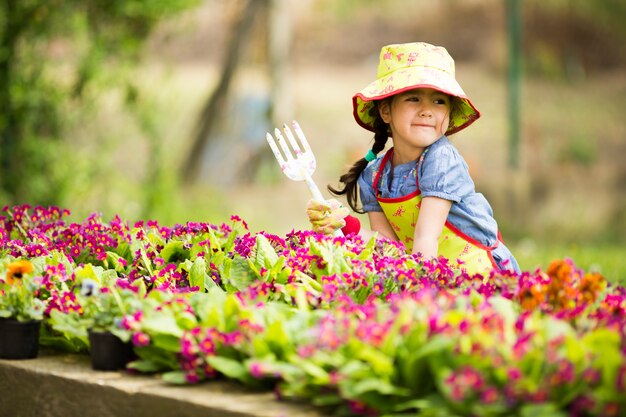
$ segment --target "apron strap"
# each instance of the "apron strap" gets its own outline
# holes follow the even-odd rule
[[[389,159],[393,154],[393,148],[390,148],[383,158],[380,164],[379,169],[374,179],[373,184],[374,194],[377,198],[379,196],[378,185],[381,176],[384,169],[384,168],[389,160]]]

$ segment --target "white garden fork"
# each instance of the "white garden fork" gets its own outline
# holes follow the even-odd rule
[[[290,179],[296,181],[305,181],[314,199],[321,201],[325,201],[324,197],[312,178],[312,175],[316,168],[316,161],[314,153],[310,147],[306,138],[298,123],[294,120],[291,124],[300,143],[296,139],[290,128],[284,123],[283,128],[287,142],[278,127],[274,131],[275,139],[268,131],[266,138],[270,147],[284,174]],[[340,229],[333,233],[337,236],[344,236]]]

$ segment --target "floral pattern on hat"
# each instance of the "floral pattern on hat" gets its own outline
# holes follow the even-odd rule
[[[445,48],[421,42],[416,43],[394,44],[383,47],[380,54],[376,80],[357,93],[353,98],[353,114],[358,124],[367,129],[373,131],[373,124],[375,117],[370,113],[374,106],[374,101],[395,95],[405,91],[417,88],[432,88],[459,99],[459,104],[452,116],[446,134],[450,135],[459,131],[468,126],[480,117],[480,113],[471,102],[455,78],[455,66],[454,61]]]

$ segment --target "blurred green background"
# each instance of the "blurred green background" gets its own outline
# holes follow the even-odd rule
[[[551,259],[570,257],[582,268],[598,270],[611,279],[626,281],[626,123],[622,114],[626,104],[626,3],[622,0],[352,0],[175,0],[154,2],[146,0],[3,0],[0,5],[0,205],[37,204],[67,207],[78,220],[96,211],[109,218],[116,214],[129,221],[153,219],[168,225],[188,221],[222,222],[237,214],[253,229],[279,234],[309,227],[303,210],[309,195],[305,184],[292,182],[282,175],[265,142],[265,132],[294,118],[299,121],[318,159],[315,179],[320,187],[337,184],[339,176],[372,145],[372,135],[356,125],[352,116],[351,96],[375,78],[379,48],[388,43],[423,41],[445,46],[456,60],[457,78],[483,116],[475,125],[451,138],[468,162],[477,187],[490,200],[505,239],[526,271],[546,267]],[[518,166],[511,166],[510,124],[508,84],[511,25],[506,10],[517,3],[520,26],[520,113]]]

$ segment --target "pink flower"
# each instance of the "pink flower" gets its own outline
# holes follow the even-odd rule
[[[180,341],[181,347],[180,353],[183,358],[190,359],[196,356],[198,349],[195,344],[190,338],[183,336]]]
[[[251,362],[248,367],[249,369],[250,374],[255,378],[260,379],[264,377],[265,373],[263,368],[261,364],[257,362]]]
[[[496,388],[492,387],[488,387],[483,391],[482,392],[480,396],[481,401],[486,404],[491,404],[499,400],[500,396],[500,394]]]
[[[186,382],[191,383],[189,384],[194,384],[199,382],[199,378],[195,370],[191,370],[185,373],[185,378]]]
[[[146,346],[150,344],[150,336],[145,333],[141,332],[137,332],[132,335],[132,342],[135,346],[142,347]]]

